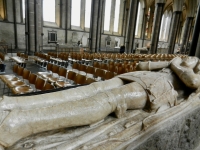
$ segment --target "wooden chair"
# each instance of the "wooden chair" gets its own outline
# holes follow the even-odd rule
[[[49,83],[47,82],[43,88],[42,87],[42,91],[50,90],[55,89],[55,87]]]
[[[50,83],[54,83],[58,80],[63,80],[61,79],[65,80],[66,78],[67,73],[67,69],[62,67],[59,68],[58,76],[56,77],[53,76],[48,78],[48,80]]]
[[[81,74],[77,74],[75,79],[74,80],[75,83],[78,84],[85,84],[86,78],[87,77]]]
[[[59,66],[58,65],[54,65],[54,63],[51,69],[52,74],[51,72],[51,74],[45,74],[47,73],[43,74],[39,74],[42,75],[40,76],[46,79],[51,78],[49,77],[53,77],[53,73],[58,74],[59,70]]]
[[[103,80],[105,75],[105,71],[101,69],[99,69],[97,68],[94,74],[94,76],[98,79],[99,76],[101,81],[102,80]]]
[[[15,81],[20,80],[16,75],[17,75],[18,69],[19,66],[16,64],[14,64],[13,67],[13,73],[15,74],[7,75],[0,75],[0,79],[5,83],[9,80]]]
[[[17,86],[23,86],[28,85],[23,81],[22,80],[19,80],[15,81],[10,81],[6,83],[9,88],[13,88]],[[27,81],[29,78],[29,76],[31,72],[29,70],[25,69],[23,69],[23,72],[22,75],[24,81],[26,79]]]
[[[87,78],[84,84],[90,84],[94,82],[96,82],[96,80],[92,78]]]
[[[107,71],[105,74],[104,79],[107,80],[113,78],[115,76],[114,72]]]
[[[19,86],[12,88],[12,93],[15,94],[20,95],[18,94],[23,94],[33,92],[34,90],[30,85],[31,84],[35,84],[37,77],[37,76],[38,75],[34,74],[31,73],[28,80],[29,80],[29,85],[24,86]]]
[[[69,82],[72,81],[70,82],[74,81],[75,77],[76,77],[76,73],[72,71],[69,71],[67,75],[67,80],[60,80],[56,81],[55,86],[60,88],[63,87],[70,86],[73,84]]]
[[[79,73],[82,74],[86,75],[86,71],[87,67],[88,66],[80,64],[79,67]]]
[[[94,78],[95,68],[91,66],[88,66],[86,69],[86,76],[89,77]]]

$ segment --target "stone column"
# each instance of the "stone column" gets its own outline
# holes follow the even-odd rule
[[[71,29],[71,0],[66,0],[66,4],[65,2],[66,6],[66,12],[65,17],[66,15],[65,20],[65,43],[67,43],[68,35],[68,29]]]
[[[197,47],[196,50],[195,56],[199,58],[200,58],[200,34],[199,34]]]
[[[153,31],[151,41],[151,49],[150,47],[151,54],[153,54],[157,53],[157,48],[159,37],[161,23],[163,12],[163,10],[165,3],[161,3],[160,2],[156,3],[156,6],[154,16]]]
[[[28,0],[26,1],[27,5],[27,12],[26,24],[27,31],[26,33],[28,37],[28,44],[27,42],[28,50],[28,54],[30,55],[39,50],[39,45],[43,44],[42,43],[42,39],[41,41],[42,35],[42,20],[43,22],[41,15],[42,17],[42,1],[40,0]]]
[[[15,49],[18,49],[18,44],[17,31],[17,27],[16,14],[16,1],[15,0],[11,1],[13,2],[13,14],[14,26],[14,30],[15,44]]]
[[[102,25],[102,15],[104,0],[92,0],[91,9],[91,13],[90,30],[89,37],[90,41],[89,46],[91,51],[94,52],[98,52],[100,47],[100,42],[102,26],[101,23]]]
[[[196,17],[196,21],[194,27],[193,35],[189,54],[191,56],[195,56],[195,55],[199,57],[200,56],[199,52],[200,54],[200,50],[198,49],[197,48],[197,44],[199,44],[198,42],[200,31],[200,5],[199,3],[197,12]]]
[[[145,13],[145,9],[144,7],[143,21],[141,34],[142,42],[142,48],[144,45],[143,46],[144,43],[146,30],[147,18],[149,16]]]
[[[180,20],[181,14],[183,12],[179,11],[177,11],[173,12],[173,14],[172,19],[170,32],[169,39],[169,47],[168,52],[169,54],[173,54],[174,53],[174,49],[177,35],[178,31],[178,28]]]
[[[43,30],[43,20],[41,16],[43,15],[42,1],[40,0],[35,0],[35,5],[34,3],[35,7],[35,52],[39,51],[39,46],[41,46],[43,42],[43,34],[42,36]]]
[[[132,52],[134,48],[133,48],[135,36],[135,30],[137,18],[138,6],[139,0],[131,0],[130,5],[129,13],[128,18],[127,26],[126,31],[126,38],[125,42],[126,40],[125,44],[126,52],[128,53]]]
[[[148,29],[147,38],[150,39],[151,39],[152,27],[153,23],[154,9],[152,8],[151,7],[149,19]]]
[[[181,53],[184,53],[186,50],[186,46],[188,38],[190,31],[190,30],[192,26],[193,17],[187,17],[186,20],[184,29],[183,34],[183,38],[180,50],[181,50]]]

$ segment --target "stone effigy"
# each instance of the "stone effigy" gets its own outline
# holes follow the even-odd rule
[[[199,59],[195,57],[188,57],[184,59],[177,57],[170,62],[141,62],[136,68],[141,71],[127,73],[106,81],[91,84],[86,86],[59,92],[40,95],[20,97],[8,97],[4,96],[0,102],[0,141],[1,149],[6,148],[12,149],[12,146],[22,140],[24,148],[47,149],[49,148],[58,149],[124,149],[124,146],[130,145],[130,141],[141,134],[142,130],[152,127],[170,117],[175,115],[186,106],[179,104],[200,86],[199,72],[200,68]],[[24,138],[33,136],[33,139],[52,137],[50,131],[55,131],[56,135],[54,140],[40,147],[30,142],[23,142]],[[57,130],[66,128],[71,131],[63,131],[58,134]],[[115,113],[116,118],[109,115]],[[48,131],[49,135],[41,132]],[[173,111],[166,112],[169,108]],[[110,130],[116,127],[116,131]],[[174,105],[177,108],[173,110]],[[157,71],[149,71],[151,70],[159,70]],[[57,141],[60,137],[61,141]],[[91,142],[92,138],[95,141]],[[105,140],[98,140],[100,139],[107,139]],[[109,144],[111,142],[116,144]]]

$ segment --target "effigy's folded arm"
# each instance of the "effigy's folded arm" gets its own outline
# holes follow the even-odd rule
[[[182,61],[183,60],[179,57],[177,57],[173,59],[171,63],[170,67],[176,74],[184,84],[188,87],[193,89],[197,89],[200,85],[200,75],[195,73],[193,69],[194,68],[185,67],[181,65]]]

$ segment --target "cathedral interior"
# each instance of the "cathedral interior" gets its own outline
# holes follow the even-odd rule
[[[200,80],[199,74],[200,42],[200,0],[0,0],[0,94],[1,98],[0,103],[0,150],[10,150],[33,149],[39,150],[48,149],[110,149],[132,149],[136,150],[163,149],[185,150],[189,149],[200,150],[200,132],[199,128],[200,118],[200,98],[199,94]],[[176,94],[178,102],[168,100],[167,107],[171,107],[171,111],[159,106],[156,110],[159,114],[146,112],[147,104],[141,100],[136,103],[140,106],[131,106],[126,108],[124,102],[120,101],[121,106],[113,105],[111,110],[105,108],[105,112],[110,111],[102,118],[92,120],[93,114],[89,109],[86,115],[91,115],[90,121],[86,118],[77,122],[73,120],[69,123],[60,121],[57,126],[51,124],[56,124],[56,120],[52,121],[53,114],[48,118],[49,122],[42,122],[36,121],[39,125],[30,121],[22,112],[26,110],[33,119],[38,114],[32,110],[37,109],[45,116],[41,109],[52,107],[61,111],[65,105],[77,99],[81,98],[86,102],[81,105],[91,109],[95,108],[88,106],[88,100],[98,98],[103,100],[110,96],[109,103],[114,99],[118,99],[126,90],[118,90],[122,87],[131,88],[127,86],[133,81],[136,90],[142,98],[146,99],[145,94],[141,92],[144,87],[142,83],[136,79],[137,71],[161,71],[169,74],[169,67],[176,74],[174,79],[180,81],[179,87],[185,88],[172,93],[172,98]],[[74,106],[70,107],[66,105],[66,109],[70,109],[71,116],[80,115]],[[134,109],[135,111],[127,113],[124,120],[120,116],[124,109]],[[148,85],[146,90],[148,101],[152,102],[149,95],[156,97],[153,90],[149,92]],[[168,88],[168,83],[160,83],[160,87]],[[171,116],[160,114],[161,108]],[[20,119],[28,121],[17,126]],[[188,100],[188,108],[182,100]],[[144,82],[147,82],[145,72],[141,77],[145,76]],[[29,131],[29,126],[37,129]],[[120,120],[116,121],[113,112]],[[113,121],[116,125],[107,125]],[[73,126],[82,126],[75,130]],[[19,117],[11,118],[19,113]],[[24,133],[19,128],[25,128]],[[10,117],[8,124],[5,120]],[[94,94],[102,96],[96,98]],[[173,79],[172,84],[176,90]],[[135,85],[137,81],[141,86]],[[60,114],[54,113],[59,118]],[[160,95],[160,99],[166,99]],[[42,127],[46,123],[48,127]],[[37,105],[36,99],[40,100]],[[166,119],[170,125],[167,126]],[[116,131],[111,130],[112,126]],[[184,65],[188,61],[192,62]],[[165,95],[167,100],[169,95]],[[108,93],[103,95],[98,93]],[[25,103],[25,99],[30,101]],[[126,105],[131,105],[128,101]],[[153,106],[148,104],[153,110]],[[70,131],[66,130],[70,126]],[[121,127],[123,123],[125,127]]]

